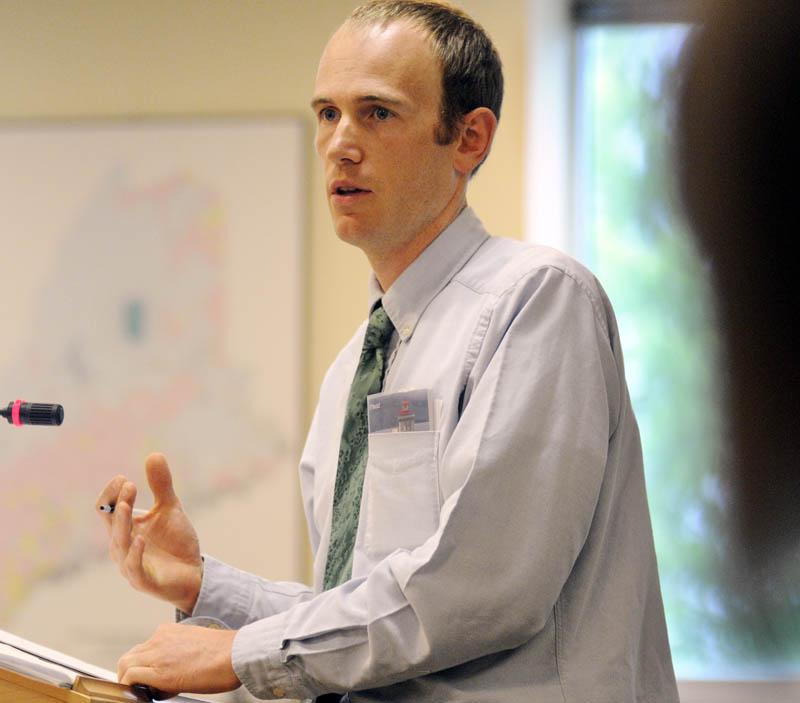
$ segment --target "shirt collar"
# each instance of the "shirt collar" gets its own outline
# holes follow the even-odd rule
[[[434,297],[446,286],[489,236],[479,219],[471,208],[466,207],[403,272],[390,287],[388,291],[383,291],[373,272],[370,277],[369,294],[370,312],[380,300],[403,342],[410,338],[422,314]]]

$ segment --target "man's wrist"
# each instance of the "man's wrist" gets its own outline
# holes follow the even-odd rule
[[[202,556],[199,564],[192,572],[190,578],[191,584],[187,587],[185,596],[174,602],[174,604],[179,610],[187,615],[192,615],[199,599],[202,588],[204,569],[204,564]]]

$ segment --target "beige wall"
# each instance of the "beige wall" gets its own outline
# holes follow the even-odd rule
[[[302,116],[308,124],[309,193],[307,291],[306,421],[310,418],[324,371],[365,313],[365,296],[368,267],[361,253],[337,241],[330,224],[312,143],[313,125],[308,105],[319,55],[328,37],[356,3],[352,0],[0,0],[0,119],[130,116],[202,115],[253,113],[290,113]],[[492,156],[472,183],[469,198],[491,230],[509,236],[522,237],[523,145],[524,0],[465,0],[459,4],[484,25],[497,43],[506,71],[506,97],[500,128]]]

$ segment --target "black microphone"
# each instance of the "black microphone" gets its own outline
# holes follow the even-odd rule
[[[31,403],[19,400],[9,403],[6,409],[0,408],[0,416],[5,417],[9,423],[17,426],[26,425],[61,425],[64,417],[64,411],[62,406],[58,404]]]

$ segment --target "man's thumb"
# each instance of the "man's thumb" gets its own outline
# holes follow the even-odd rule
[[[156,505],[164,504],[169,505],[179,502],[174,490],[171,475],[166,458],[162,453],[153,453],[148,456],[145,461],[146,476]]]

